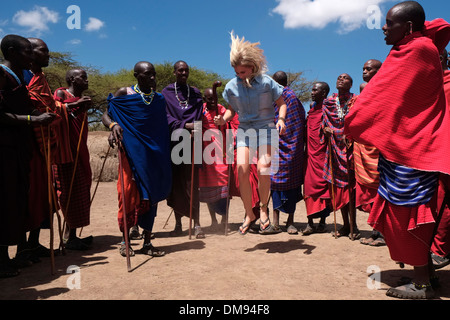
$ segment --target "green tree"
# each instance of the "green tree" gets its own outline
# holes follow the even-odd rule
[[[288,76],[288,85],[296,94],[299,99],[302,103],[305,103],[311,100],[310,95],[312,87],[315,81],[308,80],[304,75],[304,71],[300,71],[298,72],[286,72]]]

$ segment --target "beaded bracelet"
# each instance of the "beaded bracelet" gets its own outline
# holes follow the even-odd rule
[[[117,122],[113,122],[109,125],[109,129],[112,130],[114,126],[118,124]]]

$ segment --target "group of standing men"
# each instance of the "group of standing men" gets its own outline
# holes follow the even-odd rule
[[[304,235],[325,231],[325,218],[340,209],[344,226],[333,232],[334,237],[348,236],[353,240],[360,236],[356,223],[356,208],[369,213],[368,223],[374,228],[373,237],[362,242],[369,244],[387,244],[393,260],[414,266],[415,279],[387,292],[389,296],[416,299],[433,297],[439,284],[434,272],[431,250],[436,264],[445,263],[448,255],[449,202],[447,196],[450,171],[446,144],[450,142],[449,96],[446,46],[450,39],[450,25],[441,19],[426,23],[423,8],[416,1],[404,1],[388,11],[384,32],[387,44],[394,46],[385,62],[370,59],[363,67],[363,83],[360,96],[350,92],[354,80],[347,74],[339,75],[336,86],[338,92],[330,95],[330,86],[323,82],[314,83],[311,95],[313,103],[307,117],[302,105],[287,84],[286,73],[279,71],[271,78],[263,74],[265,60],[261,51],[252,52],[260,58],[237,57],[237,52],[255,50],[256,46],[233,37],[231,60],[237,75],[225,88],[224,97],[230,105],[228,109],[218,104],[215,90],[208,87],[203,96],[199,90],[188,85],[189,67],[183,60],[174,64],[175,83],[156,93],[156,68],[149,62],[137,62],[134,71],[137,85],[122,88],[108,98],[108,110],[103,117],[103,123],[111,130],[110,145],[119,147],[119,226],[126,240],[130,227],[139,226],[144,229],[144,242],[141,253],[163,257],[164,252],[152,246],[150,241],[158,203],[166,199],[176,216],[172,236],[182,235],[182,216],[193,217],[196,238],[205,237],[200,225],[200,201],[206,202],[214,222],[216,213],[226,215],[231,195],[241,196],[246,214],[238,233],[245,235],[259,216],[260,220],[259,234],[280,233],[279,212],[288,213],[287,232],[298,233],[293,224],[296,205],[304,196],[308,219]],[[41,41],[12,36],[3,38],[2,47],[6,62],[0,70],[2,101],[0,109],[1,169],[13,183],[7,185],[2,180],[0,196],[9,210],[1,211],[0,238],[0,271],[3,276],[18,274],[8,255],[6,246],[25,243],[23,237],[27,231],[32,231],[24,252],[40,247],[33,233],[60,205],[71,235],[67,244],[79,249],[87,245],[88,239],[78,239],[73,231],[89,223],[84,215],[71,220],[71,214],[78,210],[69,206],[70,198],[78,194],[81,200],[75,201],[81,212],[89,212],[89,190],[91,177],[87,155],[85,116],[91,100],[81,95],[87,88],[86,73],[80,69],[68,72],[68,89],[58,89],[52,97],[41,69],[46,65],[38,60]],[[270,146],[253,164],[195,163],[195,132],[217,130],[222,133],[210,139],[224,138],[211,149],[213,158],[226,158],[226,128],[233,132],[234,149],[248,151],[251,142],[239,135],[239,128],[264,130],[274,128],[279,133],[278,172],[272,175],[261,173],[269,167],[274,155],[267,138],[258,133],[257,150]],[[30,190],[47,191],[49,202],[30,208],[27,201],[18,201],[18,197],[33,199],[26,191],[35,184]],[[50,167],[55,171],[56,191],[48,180],[37,178],[45,172],[51,178]],[[135,254],[124,241],[120,249],[122,256]],[[270,222],[268,207],[269,188],[273,206],[273,223]],[[28,86],[22,70],[31,70],[33,78]],[[261,104],[250,102],[252,95]],[[313,225],[316,218],[320,218],[319,226]],[[174,154],[183,161],[174,161]]]
[[[39,243],[40,229],[50,229],[53,237],[53,223],[55,215],[57,216],[62,249],[83,250],[90,248],[92,237],[81,239],[76,235],[76,231],[90,224],[90,189],[92,178],[87,141],[88,127],[85,114],[92,104],[90,97],[83,96],[83,92],[89,88],[86,72],[80,69],[71,70],[66,73],[67,87],[57,89],[53,94],[42,69],[49,64],[49,50],[44,40],[33,38],[27,39],[17,35],[7,35],[2,40],[1,45],[4,61],[0,68],[0,139],[1,159],[0,164],[2,175],[0,184],[2,209],[0,211],[0,277],[18,276],[21,268],[40,262],[40,257],[53,257],[54,251],[52,247],[48,249]],[[17,246],[17,252],[14,259],[9,259],[9,246]],[[60,210],[64,218],[64,226],[60,214]]]

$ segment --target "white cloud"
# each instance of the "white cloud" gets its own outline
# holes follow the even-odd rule
[[[73,39],[69,41],[68,40],[68,44],[73,45],[79,45],[83,42],[79,39]]]
[[[85,30],[90,32],[91,31],[97,31],[104,27],[105,23],[102,21],[96,18],[90,17],[88,22],[85,27]]]
[[[50,10],[46,7],[35,6],[32,11],[27,11],[21,10],[16,13],[13,18],[13,22],[18,25],[22,27],[28,28],[29,32],[35,32],[39,34],[49,29],[48,24],[53,23],[57,23],[59,19],[59,15],[57,12]]]
[[[273,12],[281,15],[285,22],[284,27],[290,29],[303,28],[324,29],[328,24],[335,23],[339,23],[338,33],[347,33],[357,29],[364,25],[369,17],[368,8],[373,5],[380,5],[385,2],[389,2],[393,0],[277,0],[279,3]]]

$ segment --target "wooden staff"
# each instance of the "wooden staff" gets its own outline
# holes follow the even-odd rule
[[[40,127],[43,146],[47,172],[47,176],[48,182],[47,180],[48,201],[49,205],[50,231],[50,252],[51,270],[51,274],[54,275],[55,273],[54,245],[53,243],[54,241],[53,218],[53,212],[52,208],[53,204],[51,189],[50,170],[50,126],[48,126],[48,138],[46,142],[42,125]],[[47,110],[48,113],[48,107]],[[46,144],[47,142],[47,148]]]
[[[53,226],[54,222],[54,218],[53,209],[51,187],[51,142],[50,135],[51,137],[50,124],[48,127],[48,150],[47,168],[48,190],[49,205],[50,225],[50,245],[51,265],[52,275],[55,274],[55,266],[54,245],[54,230]]]
[[[110,152],[111,148],[111,146],[109,146],[107,151],[100,171],[99,176],[97,180],[96,186],[94,190],[93,194],[91,198],[90,205],[92,205],[92,203],[95,197],[99,184],[100,181],[104,170],[105,164]]]
[[[121,181],[122,203],[123,215],[124,233],[123,231],[125,241],[126,251],[127,268],[128,272],[131,272],[131,265],[129,249],[129,236],[128,234],[129,232],[127,224],[127,211],[125,194],[123,166],[122,159],[122,148],[121,143],[118,147],[119,157],[119,172]]]
[[[73,172],[70,185],[68,198],[66,206],[65,214],[67,215],[69,208],[73,186],[74,179],[75,177],[77,167],[79,155],[79,151],[81,143],[84,128],[87,118],[87,112],[85,112],[79,136],[77,148],[76,157],[75,159]],[[66,226],[66,221],[65,224]]]
[[[230,163],[228,166],[228,184],[227,182],[228,191],[226,207],[225,220],[225,236],[228,236],[229,213],[230,198],[231,180],[232,166]],[[222,86],[222,82],[220,81],[215,81],[212,88],[213,94],[213,102],[217,107],[218,105],[218,101],[217,88]],[[226,164],[226,144],[223,144],[223,160],[224,158]],[[222,131],[223,127],[224,126],[220,126],[220,131]],[[227,129],[227,127],[225,124],[225,128]]]
[[[86,120],[87,120],[87,111],[84,115],[84,116],[80,132],[78,141],[77,148],[76,156],[74,164],[74,168],[71,180],[71,184],[70,184],[68,200],[66,207],[66,213],[68,212],[71,196],[73,185],[74,179],[76,172],[79,156],[79,151],[81,143],[83,132]]]
[[[356,213],[354,205],[353,192],[353,191],[351,187],[350,164],[349,149],[346,142],[346,149],[347,165],[348,179],[349,199],[349,212],[350,228],[350,232],[351,236],[350,237],[353,242],[354,240],[354,230],[355,214],[353,213]]]
[[[337,231],[336,212],[336,202],[334,188],[334,177],[333,173],[332,154],[332,149],[331,136],[328,140],[329,156],[329,161],[331,176],[332,184],[331,182],[332,196],[332,204],[334,212],[334,217],[335,235],[335,239],[337,239]]]
[[[60,240],[60,245],[62,254],[65,255],[65,250],[63,242],[63,233],[62,229],[61,218],[58,207],[56,192],[54,187],[50,179],[48,182],[49,186],[50,184],[52,198],[53,200],[53,205],[55,209],[58,221],[58,229]],[[44,133],[43,128],[44,127],[40,126],[42,139],[43,141],[43,147],[44,155],[47,166],[47,171],[48,169],[48,161],[50,160],[47,153],[47,150],[44,139]]]
[[[174,211],[175,210],[172,210],[169,215],[164,226],[163,225],[163,229],[165,229],[169,222],[169,220],[171,217]]]
[[[191,161],[191,180],[190,199],[190,208],[189,227],[189,238],[191,241],[192,233],[192,227],[193,211],[193,207],[194,189],[195,165],[194,161],[195,147],[195,137],[191,140],[193,141],[192,146],[192,151],[191,149],[192,154]]]
[[[91,207],[97,191],[104,169],[107,158],[108,158],[111,147],[110,144],[106,153],[105,158],[102,165],[97,181],[96,186],[94,190],[93,194],[90,201],[90,207]],[[79,237],[81,237],[83,229],[83,227],[82,227],[79,234]]]

